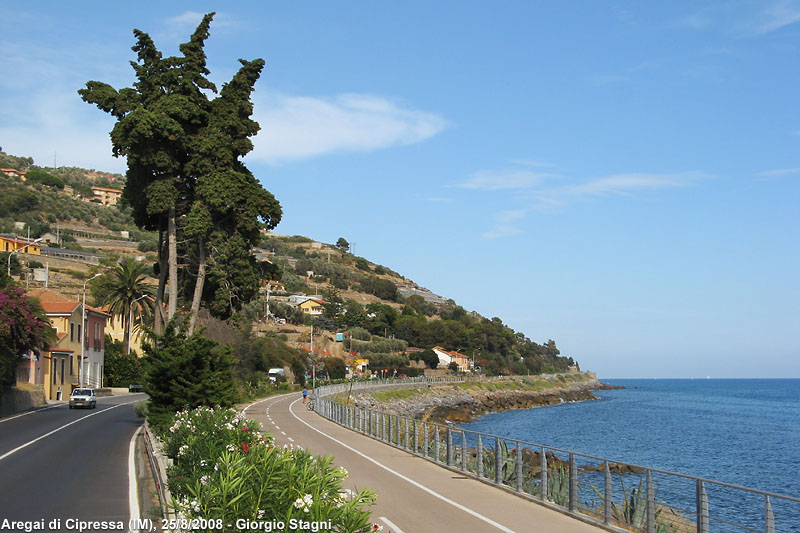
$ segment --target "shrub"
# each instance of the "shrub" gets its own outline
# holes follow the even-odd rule
[[[145,392],[150,395],[148,421],[158,430],[163,428],[176,411],[203,405],[214,405],[231,406],[235,398],[232,369],[233,361],[231,346],[219,346],[216,341],[204,337],[197,333],[188,337],[181,331],[176,333],[171,322],[163,336],[156,339],[153,345],[144,346],[146,372]]]
[[[369,331],[363,328],[359,327],[354,327],[349,330],[350,338],[363,341],[370,341],[372,337]]]
[[[284,531],[291,520],[318,521],[330,520],[335,531],[358,532],[369,530],[370,513],[364,508],[376,502],[374,493],[364,490],[350,499],[341,492],[347,472],[334,466],[330,457],[316,457],[299,448],[275,449],[271,435],[255,432],[256,422],[246,419],[236,411],[206,407],[177,413],[174,422],[164,436],[166,454],[175,461],[168,471],[169,487],[174,499],[172,504],[188,519],[197,518],[214,521],[227,529],[229,524],[237,529],[250,529],[236,525],[239,520],[285,521]]]

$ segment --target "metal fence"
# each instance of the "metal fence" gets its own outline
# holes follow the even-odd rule
[[[762,531],[767,533],[800,532],[800,499],[683,474],[626,463],[490,434],[464,430],[451,425],[426,422],[381,411],[360,408],[347,401],[337,401],[335,397],[343,393],[451,382],[463,382],[465,378],[417,378],[411,379],[331,385],[316,390],[315,411],[336,423],[471,477],[516,493],[521,496],[613,530],[640,531],[649,533],[720,532]]]

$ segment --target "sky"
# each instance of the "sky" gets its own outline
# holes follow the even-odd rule
[[[221,87],[238,68],[238,58],[267,60],[253,96],[255,118],[262,126],[245,163],[282,204],[284,216],[275,232],[335,243],[340,236],[354,244],[354,252],[489,318],[496,316],[537,343],[555,339],[561,351],[604,378],[737,377],[800,377],[800,68],[800,1],[643,2],[599,1],[403,1],[379,2],[139,2],[133,3],[5,2],[0,7],[0,146],[6,153],[33,157],[38,165],[77,166],[124,173],[126,161],[113,158],[108,135],[114,119],[77,97],[87,80],[104,81],[119,89],[133,84],[133,28],[148,32],[164,55],[176,55],[205,12],[217,11],[206,46],[211,80]]]

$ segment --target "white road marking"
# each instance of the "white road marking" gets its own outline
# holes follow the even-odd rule
[[[128,462],[129,494],[129,505],[131,522],[139,519],[140,515],[138,498],[137,481],[135,462],[135,446],[137,437],[141,432],[143,426],[140,426],[134,434],[130,442]]]
[[[280,427],[276,425],[276,429],[279,430],[280,430]]]
[[[288,441],[293,442],[294,442],[294,439],[290,437],[288,437]]]
[[[286,433],[282,431],[281,430],[281,434],[285,436],[286,436]]]
[[[0,460],[2,460],[18,451],[27,447],[67,427],[80,422],[90,417],[101,414],[115,408],[132,403],[135,403],[135,401],[114,405],[110,407],[83,417],[73,421],[32,440],[0,456]]]
[[[293,405],[301,400],[299,398],[290,404],[289,409],[290,413],[299,421],[314,431],[328,438],[376,465],[417,487],[424,491],[441,500],[452,505],[457,508],[507,533],[514,533],[514,531],[438,493],[416,481],[384,465],[378,461],[341,441],[314,427],[294,414]]]
[[[404,533],[404,532],[388,519],[385,517],[379,517],[381,521],[382,521],[395,533]]]
[[[67,405],[64,403],[61,404],[58,404],[40,408],[20,414],[13,416],[8,417],[1,420],[0,419],[0,423],[6,422],[20,417],[29,415],[38,412],[45,410],[51,409],[57,407]]]

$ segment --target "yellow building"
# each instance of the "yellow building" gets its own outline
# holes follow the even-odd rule
[[[36,255],[41,255],[40,243],[31,244],[34,242],[24,239],[20,239],[9,236],[0,235],[0,252],[13,252],[24,249],[21,253]]]
[[[110,188],[93,186],[92,189],[95,198],[99,199],[103,206],[116,205],[124,192],[122,190]]]
[[[56,331],[57,341],[40,354],[24,362],[18,371],[18,380],[42,385],[46,399],[66,401],[74,388],[80,386],[81,360],[81,336],[85,342],[83,364],[83,380],[85,386],[97,388],[102,386],[102,375],[104,360],[104,336],[105,324],[110,315],[99,310],[87,306],[86,331],[83,331],[82,306],[79,302],[70,300],[62,295],[48,290],[32,290],[30,296],[38,299],[51,325]]]
[[[311,316],[318,316],[322,315],[324,301],[319,299],[309,298],[300,304],[299,306],[303,313],[307,314]]]

